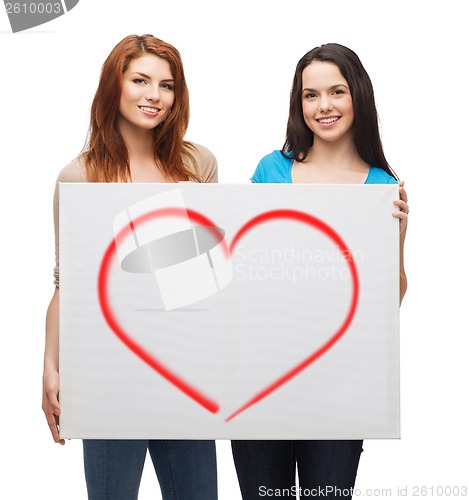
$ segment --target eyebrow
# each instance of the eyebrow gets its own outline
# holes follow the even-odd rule
[[[347,85],[343,84],[335,84],[328,89],[330,90],[334,90],[340,87],[347,88],[345,89],[349,90],[349,88]],[[303,92],[317,92],[317,90],[313,88],[305,88],[304,87]]]

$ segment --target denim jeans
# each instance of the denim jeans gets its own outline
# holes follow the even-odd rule
[[[293,493],[301,489],[304,493],[299,498],[324,497],[330,499],[350,499],[355,482],[363,441],[232,441],[232,451],[242,495],[244,500],[253,500],[270,496],[275,496],[275,490],[282,492],[284,498],[297,498]],[[298,469],[299,485],[295,485],[295,465]]]
[[[217,500],[217,478],[215,441],[187,440],[83,440],[85,475],[88,493],[88,500],[137,500],[139,488],[147,450],[149,451],[157,475],[164,500]]]

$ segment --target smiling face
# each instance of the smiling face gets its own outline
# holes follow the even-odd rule
[[[303,70],[302,77],[302,104],[303,116],[306,124],[314,134],[314,141],[321,140],[329,142],[349,140],[353,142],[353,134],[352,129],[354,121],[354,110],[349,86],[336,64],[330,62],[314,61]]]
[[[174,81],[169,64],[166,60],[153,55],[147,54],[132,60],[122,76],[122,86],[119,111],[119,130],[139,129],[150,130],[161,124],[170,112],[174,102]]]

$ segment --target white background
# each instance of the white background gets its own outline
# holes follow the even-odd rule
[[[4,462],[0,498],[85,499],[80,441],[72,441],[61,447],[51,441],[40,406],[45,311],[53,291],[52,279],[53,255],[52,195],[58,170],[78,154],[85,140],[89,109],[98,80],[100,67],[113,46],[128,33],[151,33],[177,46],[183,57],[191,98],[191,124],[186,138],[210,147],[219,160],[220,182],[247,182],[261,156],[283,145],[290,86],[297,60],[309,49],[332,40],[346,45],[357,52],[373,80],[387,159],[406,183],[411,211],[405,258],[410,287],[401,310],[402,440],[366,442],[355,486],[365,495],[375,488],[374,497],[403,498],[403,487],[411,497],[414,486],[468,486],[467,334],[468,270],[462,236],[467,230],[467,124],[468,108],[466,59],[469,42],[461,1],[349,1],[319,2],[315,0],[212,2],[137,0],[126,2],[82,0],[69,14],[25,33],[11,34],[6,13],[0,12],[0,73],[1,174],[0,193],[2,234],[0,247],[2,305],[0,362],[2,393],[1,455]],[[220,499],[240,499],[228,442],[218,442]],[[157,498],[158,485],[148,459],[141,486],[141,499]]]

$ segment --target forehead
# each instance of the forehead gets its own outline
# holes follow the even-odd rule
[[[142,73],[153,78],[164,79],[173,79],[169,63],[166,60],[151,54],[146,54],[131,60],[124,74],[127,73]]]
[[[317,88],[328,87],[339,84],[347,85],[347,82],[341,73],[339,67],[335,64],[331,62],[313,61],[303,70],[302,79],[303,87],[310,88]]]

